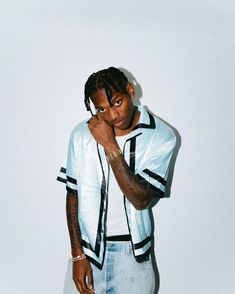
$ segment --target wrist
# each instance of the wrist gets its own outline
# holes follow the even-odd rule
[[[73,259],[74,258],[76,258],[74,257],[80,256],[84,254],[84,251],[81,249],[75,249],[77,250],[72,250],[71,254]]]
[[[72,261],[73,263],[81,260],[86,259],[86,255],[84,253],[81,255],[79,255],[72,258]]]
[[[107,153],[106,152],[106,157],[108,161],[108,162],[112,162],[114,160],[118,158],[116,157],[122,156],[122,152],[121,149],[116,150],[118,151],[114,151]]]
[[[115,152],[119,150],[120,148],[117,142],[116,143],[116,138],[115,141],[111,142],[110,142],[106,145],[104,147],[105,153],[107,154],[111,152]]]

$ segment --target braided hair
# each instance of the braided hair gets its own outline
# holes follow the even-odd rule
[[[86,83],[85,82],[85,87],[84,94],[85,98],[84,100],[87,111],[90,111],[92,115],[92,113],[90,105],[90,99],[91,95],[95,93],[98,89],[100,89],[104,88],[109,103],[111,103],[112,95],[112,89],[113,89],[118,92],[122,92],[126,94],[127,94],[127,88],[128,80],[124,73],[118,69],[114,67],[109,67],[108,69],[104,69],[90,75]]]

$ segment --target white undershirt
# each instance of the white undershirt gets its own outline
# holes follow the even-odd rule
[[[109,187],[108,200],[107,223],[107,236],[124,235],[129,233],[124,205],[124,201],[123,194],[118,184],[114,175],[111,167],[110,166]],[[116,137],[117,142],[121,150],[123,150],[123,147],[128,135],[124,135],[126,136],[122,136]]]

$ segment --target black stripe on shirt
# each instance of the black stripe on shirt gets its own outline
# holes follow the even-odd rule
[[[163,185],[165,186],[166,184],[166,180],[159,175],[153,172],[148,169],[144,169],[143,172],[147,174],[151,177],[159,182]]]
[[[73,184],[77,185],[77,180],[71,177],[67,176],[67,181]]]
[[[62,167],[61,166],[60,172],[67,174],[66,173],[66,168]]]
[[[146,238],[145,239],[138,243],[133,244],[135,250],[138,249],[142,248],[143,247],[150,241],[151,241],[151,237],[150,236]]]
[[[66,184],[67,183],[67,179],[61,178],[63,177],[58,176],[56,180]]]
[[[99,269],[102,270],[103,264],[103,261],[102,263],[102,264],[101,264],[94,259],[88,255],[86,253],[86,256],[89,262],[90,262],[94,265]]]
[[[136,174],[137,177],[141,182],[142,183],[147,187],[145,188],[148,188],[155,192],[157,195],[157,197],[162,198],[164,197],[164,192],[160,189],[153,185],[144,178],[138,174]]]
[[[91,245],[91,244],[82,239],[81,241],[81,245],[86,248],[94,252],[94,250]]]
[[[149,260],[149,256],[151,251],[151,246],[146,252],[140,255],[136,256],[135,257],[135,258],[138,263],[143,263],[141,262],[147,261]]]
[[[156,127],[156,125],[153,115],[151,114],[147,111],[147,112],[149,116],[149,124],[140,123],[136,125],[132,131],[134,131],[136,129],[140,128],[155,129]]]
[[[98,257],[100,254],[102,239],[103,238],[102,231],[104,228],[103,220],[103,216],[104,212],[105,214],[107,213],[107,209],[105,213],[104,210],[105,204],[105,200],[107,199],[107,187],[104,169],[102,161],[98,143],[97,144],[97,151],[101,167],[102,173],[102,179],[100,191],[101,197],[99,213],[99,217],[98,222],[97,232],[95,248],[95,252]],[[104,253],[105,255],[105,250]],[[104,259],[104,254],[103,257]]]
[[[135,161],[136,153],[135,155],[136,149],[136,138],[143,133],[140,133],[136,135],[127,140],[125,143],[126,145],[126,142],[130,141],[130,157],[129,161],[130,160],[129,164],[130,168],[134,173],[135,171]]]

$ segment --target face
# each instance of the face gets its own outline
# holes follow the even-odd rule
[[[96,109],[96,112],[99,112],[104,120],[111,126],[113,127],[116,136],[121,136],[129,133],[137,123],[139,117],[139,113],[134,111],[135,110],[133,102],[134,94],[134,88],[131,84],[127,84],[127,93],[118,92],[112,89],[112,99],[110,104],[105,92],[105,88],[97,90],[95,94],[90,97]]]

